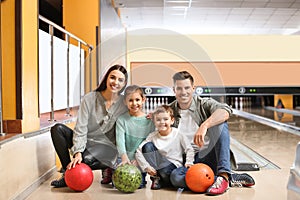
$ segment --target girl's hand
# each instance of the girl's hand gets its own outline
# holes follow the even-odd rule
[[[130,164],[132,163],[128,160],[124,160],[126,161],[122,161],[119,165],[120,166],[128,164]]]
[[[74,157],[71,161],[67,166],[67,170],[68,169],[74,168],[76,164],[80,164],[82,161],[82,156],[81,152],[77,152],[74,156]]]
[[[146,118],[152,120],[152,113],[150,111],[146,116]]]
[[[146,168],[146,172],[150,175],[153,176],[157,174],[156,170],[152,167],[151,166]]]
[[[119,165],[119,166],[127,164],[131,164],[131,163],[127,155],[128,154],[123,154],[121,157],[122,160],[120,164]]]
[[[135,160],[133,160],[132,159],[131,164],[137,167],[138,165],[137,161]]]

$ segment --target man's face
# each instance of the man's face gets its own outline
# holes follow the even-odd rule
[[[174,88],[175,96],[181,109],[187,109],[190,107],[192,100],[194,90],[194,86],[189,79],[184,79],[186,80],[177,80],[174,85]]]

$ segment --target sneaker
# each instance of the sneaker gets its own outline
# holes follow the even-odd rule
[[[138,189],[140,189],[145,188],[147,183],[146,178],[147,173],[142,173],[142,181]]]
[[[56,180],[54,180],[51,182],[51,186],[55,187],[56,188],[67,187],[64,176],[63,174],[62,177],[60,179]]]
[[[234,173],[230,175],[229,179],[229,183],[230,187],[250,187],[254,185],[255,185],[255,181],[254,180],[249,174],[245,173],[239,174]]]
[[[227,191],[227,190],[229,186],[229,182],[222,176],[217,176],[217,177],[214,183],[208,188],[206,192],[207,192],[207,195],[218,195],[222,194]]]
[[[107,169],[103,169],[102,172],[102,177],[101,184],[108,184],[112,182],[112,169],[110,168],[105,168]]]
[[[150,178],[152,181],[151,188],[152,190],[156,190],[161,189],[160,178],[161,177],[155,176],[151,176]]]

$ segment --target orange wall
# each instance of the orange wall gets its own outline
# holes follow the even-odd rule
[[[97,25],[100,29],[100,8],[99,1],[97,0],[79,1],[81,0],[63,0],[63,25],[65,29],[78,37],[87,43],[93,46],[92,57],[91,56],[93,65],[92,74],[96,74],[95,56],[96,42],[96,29]],[[86,72],[85,70],[86,75],[85,80],[86,78],[86,85],[89,85],[89,73],[90,75],[89,67],[86,67]],[[93,82],[92,88],[95,88],[97,83],[96,76],[92,76],[92,84]],[[86,56],[89,56],[88,52],[86,52]],[[75,40],[71,40],[72,44]],[[76,46],[79,43],[75,43]],[[86,61],[90,61],[87,58]],[[85,64],[88,66],[88,63]],[[86,88],[89,89],[91,88]]]
[[[300,84],[299,73],[300,75],[300,62],[241,62],[231,63],[233,62],[224,63],[216,63],[219,70],[222,75],[225,85],[230,85],[237,86],[244,85],[249,86],[247,85],[266,86],[299,86]]]
[[[23,0],[22,3],[22,66],[22,110],[23,114],[22,123],[22,132],[28,132],[38,130],[40,126],[38,104],[38,0]]]
[[[292,94],[289,94],[285,95],[274,95],[274,107],[281,108],[289,109],[293,109],[293,96]],[[293,122],[293,120],[294,116],[291,114],[280,112],[274,112],[274,118],[276,121],[287,122]],[[283,105],[283,107],[280,107],[279,103],[279,99]]]
[[[16,81],[15,72],[16,74],[15,67],[15,16],[15,0],[9,0],[7,1],[1,2],[1,32],[2,52],[1,50],[2,56],[2,94],[3,116],[4,120],[16,119]]]
[[[172,71],[168,74],[162,76],[162,70],[167,71],[172,70],[172,63],[178,63],[178,68],[190,68],[187,63],[191,65],[202,62],[198,67],[200,69],[198,74],[200,75],[199,84],[210,85],[243,86],[241,85],[268,86],[300,86],[300,80],[298,76],[300,73],[300,36],[298,35],[184,35],[173,33],[168,33],[168,31],[154,31],[141,30],[137,31],[132,31],[127,33],[127,65],[132,67],[136,63],[144,63],[149,65],[157,63],[169,66],[163,69],[158,68],[151,70],[150,69],[140,70],[140,74],[135,72],[136,76],[132,75],[132,81],[139,80],[143,84],[154,81],[163,83],[172,84],[170,80],[159,80],[165,77],[171,77]]]
[[[96,44],[96,26],[99,26],[99,1],[97,0],[89,0],[84,2],[80,0],[63,0],[63,25],[67,31],[71,32],[72,33],[86,42],[94,46],[95,48]]]
[[[291,109],[293,109],[293,95],[291,94],[284,95],[280,94],[282,95],[274,95],[274,107],[280,108]],[[280,103],[277,101],[281,100],[282,105],[283,103],[282,107],[279,107],[281,106],[277,104]]]
[[[195,85],[220,86],[295,86],[300,86],[300,81],[299,77],[300,71],[300,62],[210,62],[212,63],[204,62],[133,62],[131,65],[131,79],[133,84],[144,85],[151,85],[155,86],[159,85],[172,86],[172,77],[175,72],[183,70],[189,71],[195,77]]]
[[[22,56],[21,65],[21,80],[16,80],[16,57],[15,50],[16,52],[15,35],[17,30],[15,26],[15,14],[16,0],[8,0],[1,3],[1,18],[2,62],[2,80],[3,114],[3,120],[8,121],[21,121],[22,124],[18,123],[16,130],[21,133],[38,130],[40,125],[39,121],[38,104],[38,27],[38,0],[22,0],[21,5],[22,5],[21,28],[20,32],[21,34],[21,51]],[[22,109],[22,114],[21,119],[16,119],[16,109],[17,105],[16,98],[16,81],[21,82],[21,92],[20,97],[22,105],[20,105]]]

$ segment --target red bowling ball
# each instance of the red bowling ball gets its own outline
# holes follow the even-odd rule
[[[69,169],[65,172],[65,181],[68,187],[73,190],[76,191],[80,192],[85,190],[89,188],[93,181],[93,173],[90,167],[87,165],[83,163],[79,163],[81,164],[75,164],[77,165],[73,168]]]

